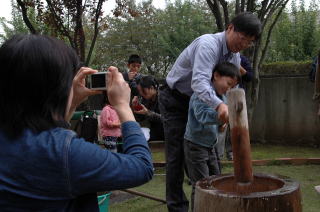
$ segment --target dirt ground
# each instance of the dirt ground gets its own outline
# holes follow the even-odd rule
[[[112,204],[121,202],[135,197],[137,196],[123,191],[115,190],[117,191],[112,191],[110,197],[109,203],[110,205]]]

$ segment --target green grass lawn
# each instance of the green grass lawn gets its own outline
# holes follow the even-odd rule
[[[276,145],[264,144],[251,144],[251,151],[252,159],[255,160],[266,159],[285,158],[289,157],[296,158],[315,158],[315,157],[319,158],[320,156],[320,149],[318,148],[307,147],[287,146]],[[152,151],[153,159],[155,161],[159,162],[163,162],[165,161],[165,157],[162,149],[157,148]]]
[[[286,158],[315,158],[315,157],[319,158],[320,156],[320,149],[318,148],[307,147],[289,146],[278,145],[262,144],[252,144],[251,146],[252,158],[257,160],[261,159],[265,159]]]
[[[274,174],[287,176],[299,182],[301,186],[303,211],[306,212],[319,212],[320,204],[320,195],[315,192],[314,185],[320,185],[320,165],[301,165],[297,166],[289,165],[271,165],[269,166],[253,166],[254,172]],[[297,147],[254,144],[252,147],[252,159],[271,159],[288,157],[305,158],[309,158],[320,157],[320,148],[315,148]],[[138,212],[167,211],[166,205],[159,202],[141,197],[137,197],[121,203],[117,203],[109,206],[110,212],[129,212],[127,211]],[[165,172],[164,168],[156,168],[155,175],[150,182],[134,189],[135,190],[149,194],[160,198],[165,199],[165,176],[163,175]],[[157,149],[153,151],[153,157],[154,161],[164,161],[164,155],[162,149]],[[184,189],[188,198],[190,198],[191,188],[186,182],[184,185]],[[225,166],[223,169],[223,173],[233,173],[233,166]]]
[[[315,192],[314,186],[320,184],[320,165],[312,165],[290,166],[283,165],[279,166],[254,166],[254,172],[274,174],[282,175],[287,176],[301,183],[302,203],[304,212],[319,212],[320,204],[320,195]],[[165,204],[152,200],[147,199],[142,197],[138,197],[131,199],[124,202],[111,205],[109,209],[112,212],[116,212],[129,211],[136,212],[167,211]],[[161,175],[155,175],[152,181],[142,186],[133,189],[142,192],[161,198],[165,199],[165,176]],[[190,198],[191,188],[186,182],[184,185],[184,189],[188,199]],[[223,173],[229,173],[233,172],[233,167],[223,167]],[[156,171],[156,174],[163,173],[165,172],[162,168]]]

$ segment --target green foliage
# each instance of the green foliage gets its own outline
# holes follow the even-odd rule
[[[18,34],[25,34],[29,32],[28,28],[25,25],[21,14],[19,10],[13,0],[11,0],[12,11],[11,13],[12,17],[11,20],[6,20],[4,17],[0,18],[0,24],[3,29],[4,34],[0,34],[0,41],[1,43],[13,36],[13,35]],[[33,14],[30,11],[31,15]]]
[[[283,61],[268,63],[269,64],[264,64],[261,69],[260,72],[261,75],[266,75],[283,74],[287,75],[302,74],[308,74],[311,68],[311,62],[313,62],[309,60],[307,61],[302,61],[298,62],[292,61],[287,61],[283,62]]]
[[[101,37],[98,39],[94,58],[92,63],[99,67],[103,65],[117,65],[123,72],[126,68],[127,57],[134,53],[139,54],[143,59],[143,65],[142,72],[153,75],[160,78],[165,76],[173,63],[180,53],[192,40],[201,35],[207,33],[212,33],[214,30],[214,22],[213,17],[205,4],[194,1],[177,1],[173,4],[169,4],[167,8],[163,10],[159,10],[154,8],[149,0],[139,5],[132,7],[138,15],[132,16],[124,15],[120,18],[108,18],[109,29],[102,33]]]
[[[133,53],[137,53],[143,57],[143,73],[154,75],[161,78],[165,76],[176,59],[183,49],[198,36],[207,33],[213,33],[217,31],[215,19],[206,2],[202,0],[191,0],[185,1],[177,0],[172,3],[167,3],[167,7],[163,10],[156,9],[152,5],[152,0],[144,1],[137,6],[134,0],[126,1],[128,7],[126,11],[119,11],[120,17],[105,17],[100,20],[99,27],[102,31],[98,35],[97,45],[92,55],[91,66],[100,69],[104,66],[115,65],[122,70],[126,70],[126,62],[129,55]],[[271,41],[266,59],[266,62],[286,61],[300,61],[309,60],[316,55],[320,44],[320,30],[317,24],[319,9],[318,5],[319,0],[313,1],[307,10],[303,0],[293,0],[291,4],[291,10],[287,10],[283,12],[278,23],[274,28]],[[38,32],[58,37],[68,42],[70,41],[62,36],[52,27],[54,23],[48,18],[44,6],[36,9],[29,7],[28,12],[28,16],[31,22]],[[2,17],[0,20],[4,33],[0,35],[0,42],[18,33],[28,33],[29,31],[23,21],[20,9],[16,6],[16,2],[12,0],[12,20],[6,20]],[[87,53],[91,43],[91,39],[94,35],[93,8],[84,14],[83,19],[83,24],[85,36],[85,48]],[[65,16],[64,23],[68,30],[72,29],[74,25],[69,16]],[[235,2],[230,2],[228,9],[231,15],[234,8]],[[69,14],[64,7],[63,14]]]
[[[217,30],[214,26],[214,20],[211,13],[206,6],[192,2],[185,1],[184,3],[179,2],[181,1],[176,1],[175,4],[170,5],[159,15],[159,19],[164,22],[160,25],[161,32],[160,36],[161,45],[169,57],[174,60],[178,57],[182,50],[188,46],[195,38],[201,35],[208,33],[213,33]]]
[[[12,16],[11,20],[7,20],[4,18],[0,18],[0,23],[3,29],[4,29],[4,33],[0,35],[1,42],[5,41],[6,40],[12,36],[16,34],[26,34],[30,33],[30,31],[26,25],[23,19],[21,9],[14,0],[11,0],[11,4],[12,10],[11,14]],[[45,34],[60,38],[60,39],[65,40],[64,36],[59,36],[54,28],[47,24],[47,23],[39,21],[38,17],[37,16],[39,15],[39,11],[34,7],[30,7],[27,11],[28,18],[39,34]]]
[[[108,65],[116,65],[122,70],[126,70],[127,60],[130,54],[139,54],[143,59],[144,68],[152,65],[149,61],[159,59],[161,56],[158,51],[159,49],[157,45],[155,30],[155,20],[154,18],[155,8],[148,2],[133,8],[140,14],[135,16],[124,15],[120,18],[114,17],[107,20],[108,21],[109,29],[105,31],[97,41],[95,55],[92,63],[98,66]]]
[[[310,4],[308,9],[305,8],[304,0],[299,0],[299,8],[297,5],[297,0],[293,0],[291,4],[291,11],[283,12],[278,22],[273,31],[272,37],[272,41],[269,47],[268,55],[265,62],[284,61],[289,61],[293,60],[298,61],[309,60],[314,57],[317,53],[319,46],[320,39],[319,34],[320,32],[317,22],[319,10],[318,1],[312,1]]]

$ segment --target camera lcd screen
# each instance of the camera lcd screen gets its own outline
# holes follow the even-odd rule
[[[93,89],[105,89],[106,87],[105,81],[106,79],[106,74],[104,73],[99,73],[90,75],[91,77],[91,83],[90,88]]]

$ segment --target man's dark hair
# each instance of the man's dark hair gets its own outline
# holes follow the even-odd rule
[[[30,129],[36,133],[56,127],[64,125],[66,123],[64,119],[66,111],[66,107],[73,79],[80,64],[78,56],[73,49],[69,47],[61,41],[49,36],[31,34],[29,35],[15,35],[4,43],[0,48],[0,62],[1,66],[0,73],[0,112],[1,110],[0,128],[6,135],[12,138],[16,138],[22,134],[25,129]]]
[[[128,64],[137,63],[142,64],[142,60],[140,56],[136,54],[132,54],[132,56],[131,54],[128,60]]]
[[[261,23],[257,16],[250,12],[243,12],[245,13],[241,13],[235,17],[231,20],[230,24],[233,24],[234,28],[235,31],[244,33],[245,35],[250,36],[255,36],[256,41],[259,37],[260,39],[261,32],[262,30]]]
[[[155,78],[153,76],[147,75],[148,76],[143,76],[139,79],[137,81],[137,85],[139,85],[143,88],[151,88],[152,86],[156,89],[158,89],[159,85],[159,84]]]
[[[238,67],[233,64],[229,62],[223,62],[216,65],[213,71],[212,76],[213,78],[214,72],[216,72],[220,74],[218,75],[230,77],[232,78],[236,78],[239,83],[241,79],[240,71]]]

